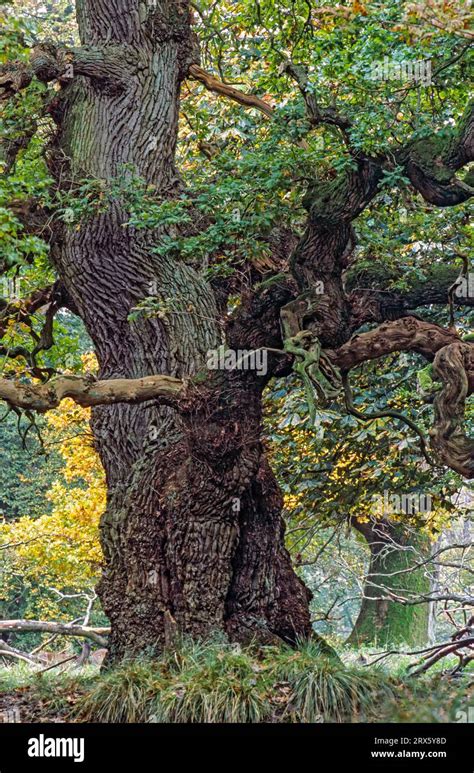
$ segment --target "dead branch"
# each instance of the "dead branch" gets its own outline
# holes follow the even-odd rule
[[[16,652],[4,649],[0,649],[0,657],[8,657],[30,663],[36,663],[24,654],[19,652]]]
[[[470,662],[474,659],[474,615],[463,628],[456,631],[449,641],[435,644],[420,650],[409,651],[391,650],[378,654],[375,660],[370,661],[367,665],[371,666],[380,661],[394,655],[423,655],[418,660],[408,666],[407,670],[410,671],[412,676],[416,676],[425,672],[440,660],[450,655],[455,655],[459,658],[459,663],[450,673],[451,675],[462,669]]]
[[[243,92],[230,85],[224,83],[211,74],[204,70],[196,64],[192,64],[189,69],[189,75],[194,79],[202,83],[207,90],[228,98],[236,102],[246,108],[254,108],[265,114],[268,117],[272,117],[274,110],[268,103],[254,95]]]
[[[57,667],[73,660],[75,660],[79,657],[75,654],[74,655],[47,666],[47,667],[36,672],[39,676],[40,675],[48,671]]]
[[[0,657],[9,657],[21,660],[35,664],[41,660],[33,654],[35,653],[27,653],[19,650],[11,646],[4,641],[0,641]]]
[[[103,637],[110,632],[110,628],[106,627],[92,628],[92,627],[33,620],[4,620],[0,622],[0,632],[13,632],[17,633],[32,632],[42,632],[87,638],[97,643],[101,647],[107,647],[107,640]]]
[[[70,398],[83,407],[114,404],[119,402],[138,403],[159,398],[169,402],[176,400],[184,386],[184,382],[179,379],[162,375],[158,375],[134,379],[115,379],[100,381],[95,380],[93,376],[64,376],[56,378],[44,384],[23,383],[0,378],[0,399],[16,407],[42,412],[56,408],[64,398]]]

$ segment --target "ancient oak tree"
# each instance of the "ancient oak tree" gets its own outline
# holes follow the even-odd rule
[[[15,208],[18,220],[48,238],[57,284],[28,302],[52,315],[63,306],[83,321],[100,363],[98,378],[31,371],[41,381],[0,379],[0,398],[17,409],[43,412],[67,397],[93,409],[92,428],[107,480],[107,507],[100,524],[104,566],[98,593],[111,624],[110,651],[112,660],[133,653],[158,651],[178,630],[198,637],[218,629],[238,641],[291,642],[310,636],[309,592],[294,570],[283,541],[282,498],[262,443],[262,394],[271,377],[299,372],[308,387],[308,401],[342,395],[349,371],[363,363],[401,351],[417,353],[431,362],[438,384],[429,446],[436,460],[468,478],[474,477],[474,444],[463,429],[465,401],[474,389],[474,347],[450,327],[443,327],[412,314],[426,302],[448,303],[449,284],[440,286],[434,301],[406,291],[390,295],[390,305],[376,288],[346,286],[346,273],[356,256],[355,220],[375,201],[389,176],[399,171],[414,194],[434,207],[462,207],[474,193],[465,170],[474,157],[474,110],[468,103],[443,132],[421,140],[416,136],[385,151],[370,152],[355,141],[357,112],[320,100],[301,52],[297,63],[284,51],[273,54],[271,21],[254,20],[273,57],[271,65],[301,107],[306,134],[294,144],[303,155],[314,133],[326,130],[339,139],[346,163],[305,181],[305,227],[279,230],[277,223],[261,237],[272,254],[264,270],[250,264],[229,275],[212,274],[199,260],[185,259],[176,248],[155,248],[212,227],[215,212],[201,213],[193,203],[183,224],[164,220],[144,229],[130,221],[130,203],[135,179],[162,205],[188,195],[177,157],[180,109],[185,83],[200,83],[214,100],[230,100],[239,111],[254,110],[262,123],[278,121],[270,101],[226,81],[202,68],[200,48],[211,39],[216,14],[196,16],[187,0],[76,0],[80,44],[38,43],[26,59],[4,63],[0,71],[0,94],[5,104],[15,104],[33,83],[42,83],[43,117],[53,126],[45,151],[53,195],[73,198],[82,181],[91,180],[110,195],[100,196],[102,204],[79,223],[71,216],[57,217],[27,201]],[[234,350],[267,350],[268,368],[265,374],[246,369],[210,370],[206,366],[207,353],[223,344]],[[179,308],[172,313],[137,314],[133,311],[151,295],[166,308],[179,300]],[[25,142],[7,143],[6,166],[9,170],[38,127],[33,127]],[[202,141],[203,154],[212,162],[216,149]],[[9,307],[2,310],[2,331],[8,323]],[[274,36],[280,34],[285,22],[274,21]]]

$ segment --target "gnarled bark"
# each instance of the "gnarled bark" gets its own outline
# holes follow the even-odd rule
[[[474,360],[472,345],[459,341],[441,349],[434,358],[433,369],[435,376],[442,381],[442,389],[437,394],[434,401],[435,421],[431,434],[431,443],[440,458],[444,463],[465,477],[470,479],[474,477],[474,440],[466,436],[463,426],[464,422],[465,399],[472,389],[469,376]]]
[[[99,382],[88,391],[83,383],[72,397],[90,400],[96,389],[107,391],[110,397],[93,410],[93,429],[108,485],[107,509],[100,525],[105,564],[98,595],[111,622],[109,653],[112,661],[127,654],[160,651],[175,629],[198,637],[217,629],[227,631],[232,638],[271,641],[278,637],[291,641],[309,634],[308,592],[293,571],[282,541],[281,498],[261,445],[261,395],[265,381],[243,371],[210,379],[204,365],[207,351],[219,345],[221,338],[216,302],[210,288],[193,268],[167,255],[158,257],[153,250],[166,233],[162,230],[142,231],[127,227],[126,201],[118,197],[102,212],[77,227],[64,224],[57,228],[51,253],[66,288],[95,345],[100,367]],[[174,163],[180,84],[187,70],[190,48],[188,3],[168,0],[148,6],[116,0],[112,16],[108,5],[82,0],[77,7],[82,44],[96,51],[95,61],[104,61],[97,52],[104,50],[121,65],[122,80],[117,87],[85,72],[63,87],[52,112],[59,128],[50,152],[50,167],[59,184],[86,176],[112,181],[131,169],[163,196],[172,195],[180,184]],[[164,374],[165,392],[176,392],[182,382],[199,373],[202,379],[176,407],[158,405],[157,374]],[[129,318],[130,310],[151,293],[172,304],[167,316]],[[150,398],[139,404],[112,404],[115,386],[126,400],[129,387]]]

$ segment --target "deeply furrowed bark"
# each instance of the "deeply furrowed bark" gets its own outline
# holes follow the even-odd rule
[[[95,439],[106,473],[109,500],[100,528],[105,565],[98,591],[112,627],[109,647],[111,661],[133,654],[158,652],[178,630],[199,637],[217,629],[227,631],[233,639],[271,641],[278,637],[290,641],[309,635],[308,592],[294,573],[283,545],[280,493],[260,445],[262,385],[254,375],[223,374],[194,391],[180,413],[151,401],[143,404],[99,406],[92,414]],[[188,2],[129,3],[81,1],[78,6],[80,33],[95,68],[64,86],[52,110],[59,130],[50,151],[50,168],[62,188],[84,176],[110,181],[133,171],[163,195],[171,194],[179,183],[174,164],[180,84],[188,62],[190,43]],[[124,199],[117,198],[102,212],[77,225],[62,225],[55,233],[52,253],[63,282],[95,345],[100,367],[99,378],[138,378],[159,373],[184,379],[203,370],[206,352],[221,342],[214,297],[210,289],[192,267],[152,252],[163,232],[138,231],[125,225],[128,216]],[[130,321],[129,313],[150,291],[153,282],[159,299],[172,299],[172,309],[164,319],[146,318]],[[103,60],[115,64],[108,79]],[[119,64],[122,77],[114,77]]]

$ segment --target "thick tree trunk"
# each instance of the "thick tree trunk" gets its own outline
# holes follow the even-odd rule
[[[177,630],[196,636],[223,629],[234,639],[293,640],[310,634],[309,593],[294,573],[284,546],[280,494],[261,446],[261,394],[264,384],[254,374],[226,373],[191,390],[189,401],[180,413],[155,404],[103,406],[93,411],[93,430],[107,477],[108,505],[100,526],[105,565],[98,592],[111,624],[110,652],[112,661],[130,654],[158,651]],[[166,197],[180,185],[174,166],[180,83],[187,66],[190,47],[188,3],[169,0],[154,3],[80,0],[78,14],[84,57],[90,56],[90,74],[77,78],[62,90],[52,111],[59,130],[50,151],[51,169],[63,190],[82,177],[111,181],[132,171]],[[213,293],[196,271],[178,260],[152,253],[163,232],[128,228],[126,198],[119,196],[103,211],[78,224],[62,225],[57,232],[52,255],[68,292],[96,347],[101,378],[136,377],[159,373],[186,378],[204,370],[206,352],[222,343]],[[172,306],[166,317],[129,321],[129,313],[138,302],[153,292]]]
[[[280,493],[263,454],[260,442],[260,396],[236,384],[227,387],[206,392],[183,418],[182,433],[166,452],[141,460],[132,474],[129,491],[119,519],[114,508],[104,522],[103,542],[108,565],[99,589],[105,609],[112,622],[112,653],[161,646],[178,630],[198,637],[223,629],[233,638],[244,641],[254,638],[269,642],[278,637],[291,641],[309,633],[308,592],[294,574],[283,541]]]
[[[409,569],[430,556],[431,546],[429,539],[421,534],[414,535],[412,531],[386,522],[377,525],[367,524],[354,524],[357,529],[366,539],[370,550],[370,563],[364,589],[364,595],[358,617],[347,643],[357,646],[363,645],[386,646],[392,644],[406,643],[411,646],[425,645],[429,637],[429,624],[430,612],[429,603],[406,605],[389,600],[391,592],[406,599],[430,593],[430,581],[423,566],[415,569]]]

